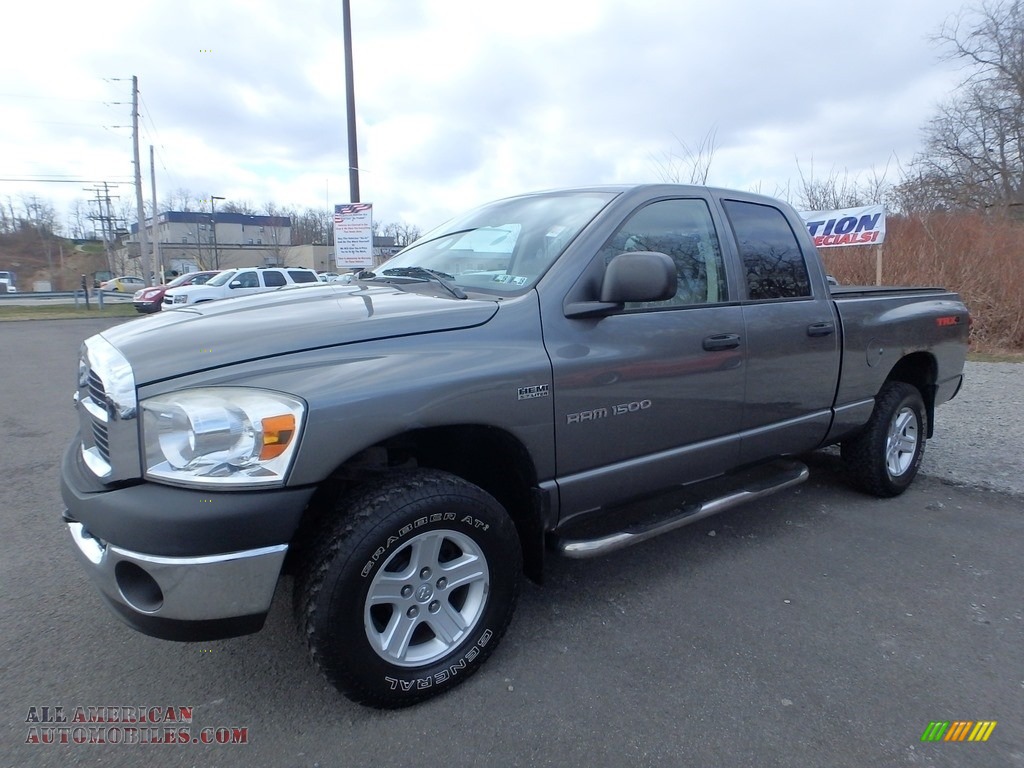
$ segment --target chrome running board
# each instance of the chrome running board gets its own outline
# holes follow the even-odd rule
[[[738,488],[718,497],[684,505],[678,514],[644,525],[636,525],[611,534],[591,539],[573,538],[555,538],[554,548],[567,557],[581,559],[599,556],[642,542],[731,508],[778,492],[804,482],[810,476],[806,464],[794,461],[780,461],[774,463],[780,467],[777,472],[767,477],[761,477],[744,484],[741,480]]]

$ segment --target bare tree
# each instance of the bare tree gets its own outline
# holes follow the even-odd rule
[[[668,183],[707,184],[711,166],[716,149],[716,128],[707,132],[697,145],[692,146],[674,134],[678,148],[664,151],[660,157],[651,155],[651,160],[661,180]]]
[[[285,235],[282,227],[271,224],[265,234],[266,239],[273,254],[275,264],[289,266],[284,257],[284,248],[290,245],[290,242],[285,242]],[[267,202],[263,208],[262,215],[280,218],[291,218],[289,212],[279,207],[273,202]]]
[[[246,200],[240,201],[233,201],[229,200],[222,203],[219,207],[219,211],[225,213],[235,213],[249,215],[254,215],[258,214],[258,209],[251,202]]]
[[[382,234],[384,236],[393,237],[397,247],[404,247],[410,244],[420,237],[421,233],[418,227],[404,222],[393,222],[383,226],[379,233],[375,228],[374,235]]]
[[[68,209],[67,228],[70,237],[76,239],[85,239],[93,228],[89,219],[90,213],[89,205],[87,201],[78,197],[71,204]]]
[[[5,234],[12,234],[18,229],[18,219],[15,213],[14,204],[10,195],[7,195],[5,201],[0,206],[0,233]]]
[[[863,181],[857,176],[851,176],[847,170],[840,172],[833,168],[825,178],[815,177],[813,159],[806,173],[798,160],[797,164],[799,183],[793,203],[799,210],[812,211],[832,210],[884,203],[890,194],[891,186],[886,180],[888,168],[880,172],[873,168],[868,179]],[[786,199],[790,199],[787,191]]]
[[[21,199],[23,213],[18,222],[18,229],[33,229],[44,237],[59,234],[60,228],[55,208],[50,202],[35,195],[22,194]]]
[[[167,210],[176,211],[197,211],[201,209],[201,197],[186,188],[180,187],[166,196],[166,202]]]
[[[310,244],[333,245],[333,215],[325,208],[313,208],[309,207],[302,212],[293,211],[290,213],[292,221],[292,244]]]
[[[914,160],[904,185],[918,188],[901,190],[904,197],[918,204],[952,208],[1018,210],[1024,205],[1024,3],[1020,0],[983,0],[978,8],[961,12],[946,22],[934,39],[946,49],[945,59],[964,63],[968,73],[956,94],[939,108],[938,113],[925,128],[926,148]]]

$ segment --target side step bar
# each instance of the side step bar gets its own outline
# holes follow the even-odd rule
[[[754,480],[718,497],[685,505],[680,514],[645,525],[634,526],[612,534],[592,539],[580,539],[560,538],[555,540],[555,549],[567,557],[581,559],[603,555],[647,540],[731,508],[775,493],[803,482],[809,477],[808,467],[799,461],[776,462],[781,465],[777,473]]]

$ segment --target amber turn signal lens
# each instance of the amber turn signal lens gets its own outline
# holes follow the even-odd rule
[[[259,455],[260,460],[272,459],[278,457],[285,451],[295,432],[295,418],[291,414],[262,418],[263,438],[263,446]]]

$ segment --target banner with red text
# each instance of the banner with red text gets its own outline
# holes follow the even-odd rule
[[[855,208],[827,211],[799,212],[818,248],[864,245],[880,245],[885,239],[885,210],[882,204]]]

